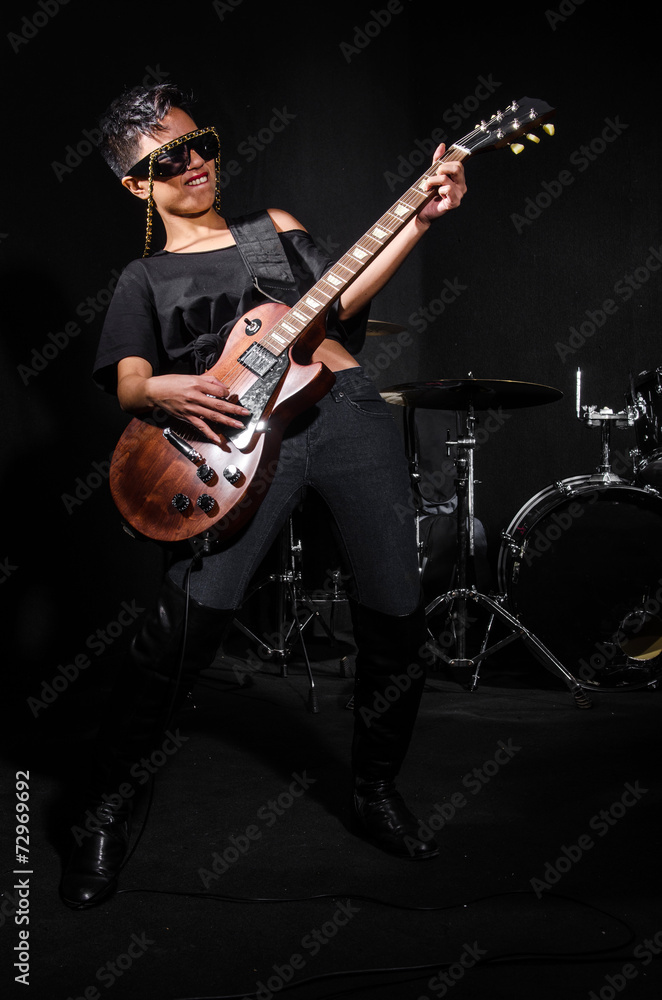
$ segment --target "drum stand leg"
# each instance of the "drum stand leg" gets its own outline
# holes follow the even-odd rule
[[[591,702],[581,684],[538,638],[503,606],[504,597],[495,598],[479,593],[474,586],[467,586],[469,566],[473,566],[474,548],[473,509],[474,473],[473,457],[475,420],[473,407],[469,407],[465,429],[456,442],[447,441],[447,446],[457,446],[456,465],[457,470],[456,487],[458,499],[457,514],[458,532],[457,555],[457,586],[452,590],[433,599],[426,607],[426,618],[440,606],[455,606],[455,656],[450,658],[439,645],[430,631],[428,647],[433,654],[452,666],[473,668],[471,691],[477,690],[482,662],[492,654],[520,638],[544,666],[567,685],[578,708],[591,708]],[[469,659],[466,654],[467,606],[470,600],[488,610],[490,617],[479,654]],[[510,635],[488,647],[489,634],[496,618],[505,624],[512,630]]]
[[[326,627],[318,611],[307,602],[300,589],[300,572],[297,562],[297,555],[301,548],[300,543],[295,543],[292,516],[281,535],[279,563],[278,571],[270,576],[268,580],[254,587],[249,596],[273,581],[277,584],[277,611],[279,627],[275,636],[278,644],[270,645],[253,632],[236,617],[232,623],[257,645],[264,656],[280,663],[282,677],[287,677],[287,666],[298,641],[304,656],[309,682],[309,710],[318,714],[319,708],[314,677],[303,632],[315,617]],[[305,606],[306,617],[302,618],[300,614],[300,606]]]
[[[458,635],[457,653],[456,657],[449,657],[436,642],[433,637],[428,643],[428,647],[436,656],[452,666],[469,667],[475,668],[472,677],[471,690],[475,691],[478,686],[482,661],[494,653],[520,638],[550,672],[565,682],[579,708],[588,708],[592,705],[581,684],[538,638],[501,605],[502,598],[494,598],[478,592],[474,589],[458,589],[436,598],[426,608],[426,615],[431,614],[442,602],[448,604],[457,600],[460,614],[464,614],[467,602],[472,601],[491,612],[491,617],[479,653],[469,659],[464,654],[464,647],[460,645],[460,638],[464,639],[464,635]],[[512,631],[511,635],[487,647],[490,630],[496,617],[508,625]]]

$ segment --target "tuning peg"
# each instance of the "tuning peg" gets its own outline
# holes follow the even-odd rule
[[[543,129],[548,135],[553,136],[555,133],[555,128],[553,124],[549,123],[543,125]]]
[[[514,154],[518,155],[526,148],[522,144],[518,143],[513,143],[509,145],[511,149]]]
[[[529,132],[526,136],[527,140],[532,141],[530,142],[538,143],[540,142],[540,138],[534,134]]]

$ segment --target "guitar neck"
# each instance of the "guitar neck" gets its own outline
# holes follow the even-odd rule
[[[478,125],[469,133],[450,147],[438,161],[432,163],[425,172],[389,209],[368,232],[364,234],[267,334],[260,343],[273,354],[279,355],[289,348],[317,317],[325,313],[328,309],[421,208],[435,197],[435,191],[427,190],[426,183],[438,170],[439,164],[449,160],[462,161],[475,153],[510,146],[516,154],[525,147],[513,141],[524,135],[536,143],[540,140],[531,133],[554,114],[554,109],[540,100],[523,97]],[[553,125],[542,125],[549,134],[553,134]]]
[[[328,309],[422,207],[434,197],[437,192],[427,190],[425,182],[436,173],[440,162],[449,161],[461,161],[470,155],[470,151],[452,145],[441,159],[433,163],[425,172],[337,262],[316,283],[264,337],[260,343],[272,353],[278,355],[287,350],[317,317]]]

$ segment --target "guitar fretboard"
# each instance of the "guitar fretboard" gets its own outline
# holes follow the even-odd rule
[[[319,314],[325,311],[361,273],[423,205],[435,196],[435,190],[428,191],[424,183],[437,172],[440,163],[449,160],[460,161],[469,155],[468,151],[452,145],[441,159],[432,164],[426,171],[380,218],[284,316],[259,342],[274,355],[279,355],[289,348]]]

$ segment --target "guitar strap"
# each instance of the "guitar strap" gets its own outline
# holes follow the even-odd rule
[[[291,291],[296,291],[296,283],[288,260],[275,227],[267,211],[263,210],[227,220],[228,226],[235,240],[237,247],[257,290],[273,301],[282,302],[282,296]]]
[[[226,220],[244,263],[251,277],[255,289],[268,299],[281,303],[288,294],[291,301],[283,304],[294,304],[299,296],[290,265],[274,225],[267,211],[264,210]],[[192,353],[196,374],[209,370],[219,358],[224,344],[216,333],[198,335],[192,345]]]

